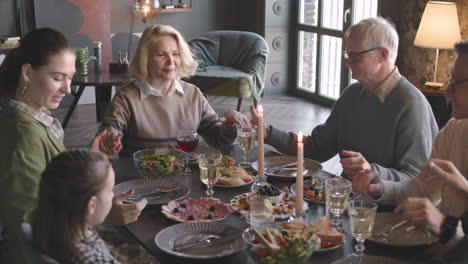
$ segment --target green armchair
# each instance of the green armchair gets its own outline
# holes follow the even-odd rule
[[[257,34],[249,32],[235,31],[211,31],[206,33],[201,37],[188,41],[195,58],[199,64],[196,74],[186,81],[196,85],[201,89],[204,94],[212,95],[238,97],[238,101],[237,110],[240,111],[243,99],[249,97],[253,97],[255,105],[259,101],[264,85],[266,66],[266,61],[268,53],[268,46],[264,38]]]

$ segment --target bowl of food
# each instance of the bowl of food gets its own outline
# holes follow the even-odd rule
[[[183,167],[183,160],[181,157],[181,152],[177,150],[168,148],[156,148],[154,149],[145,149],[138,151],[133,154],[133,161],[135,166],[139,172],[143,177],[152,179],[159,178],[163,178],[171,176],[181,171]]]
[[[274,204],[279,204],[283,199],[283,192],[277,187],[273,185],[268,184],[266,185],[260,186],[257,191],[257,194],[261,195],[268,199]]]
[[[301,220],[290,222],[277,222],[261,224],[255,227],[250,227],[243,231],[242,237],[247,246],[247,249],[251,257],[256,263],[261,264],[275,263],[276,264],[298,264],[305,263],[313,253],[316,246],[317,237],[315,230]]]

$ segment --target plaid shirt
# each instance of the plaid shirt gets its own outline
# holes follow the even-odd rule
[[[54,118],[50,115],[50,111],[45,108],[39,111],[33,108],[27,104],[23,102],[12,99],[9,99],[9,105],[14,108],[28,115],[50,129],[52,133],[56,136],[59,141],[63,142],[64,132],[61,124],[58,119]]]
[[[77,264],[120,264],[110,253],[105,243],[93,229],[89,229],[87,233],[86,237],[82,238],[76,245],[77,249],[77,255],[72,257],[70,263]]]

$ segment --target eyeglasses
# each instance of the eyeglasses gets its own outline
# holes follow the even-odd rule
[[[359,60],[361,55],[362,55],[369,52],[381,48],[379,47],[375,47],[364,51],[358,52],[351,52],[343,51],[343,56],[346,60],[350,60],[351,63],[357,63]]]
[[[453,90],[455,89],[455,85],[458,84],[466,82],[468,82],[468,78],[460,80],[448,80],[448,82],[444,84],[444,86],[442,87],[444,90],[449,89],[449,88]]]

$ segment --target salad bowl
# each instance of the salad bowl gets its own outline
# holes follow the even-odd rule
[[[178,150],[169,148],[156,148],[152,149],[144,149],[133,153],[133,159],[134,165],[142,177],[151,179],[162,178],[168,177],[180,172],[183,167],[183,161],[181,157],[182,153]]]

